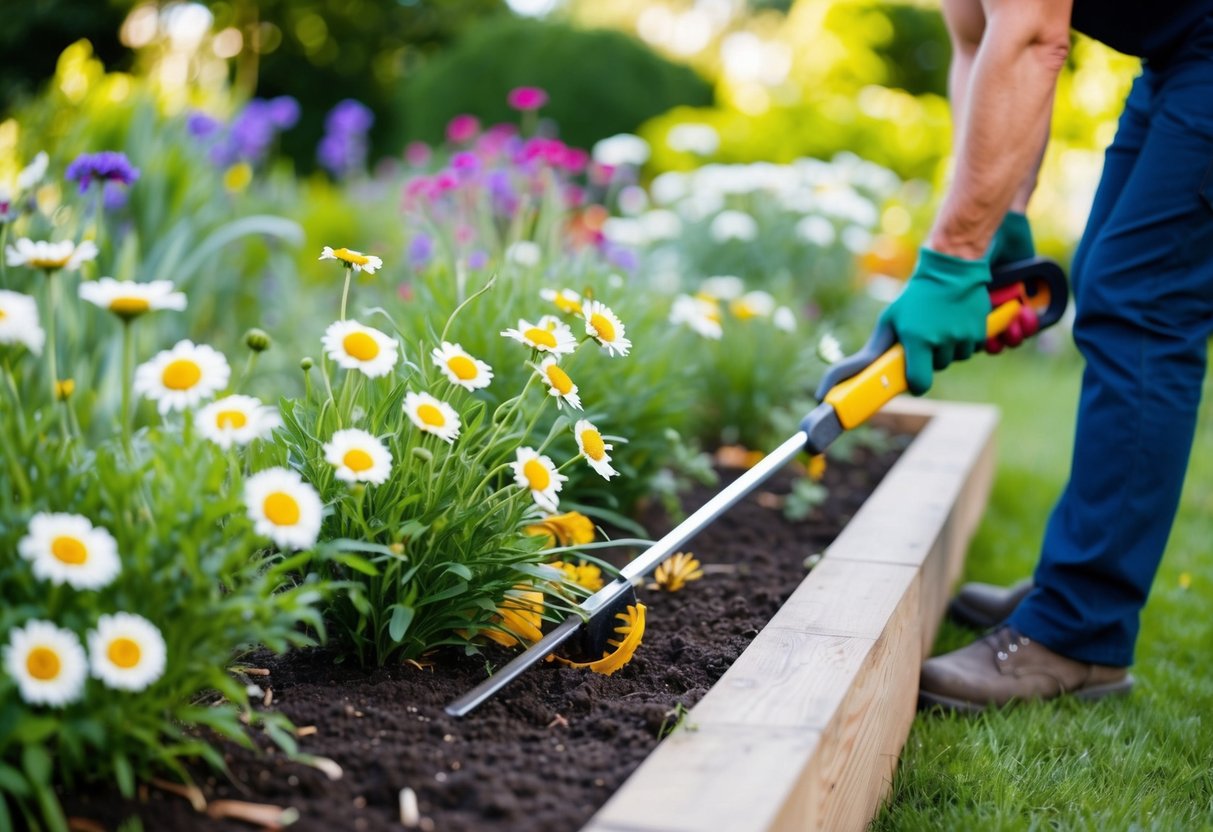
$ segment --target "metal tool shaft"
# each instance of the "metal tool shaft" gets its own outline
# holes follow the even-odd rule
[[[619,576],[580,605],[584,615],[571,615],[532,646],[515,657],[497,672],[446,707],[446,714],[457,717],[465,716],[515,679],[576,635],[587,619],[607,607],[622,594],[631,590],[633,581],[646,575],[728,509],[785,466],[805,449],[808,433],[799,431],[725,488],[621,570]]]

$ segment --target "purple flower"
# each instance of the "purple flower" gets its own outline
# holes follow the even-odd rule
[[[65,176],[70,181],[78,182],[80,193],[85,193],[94,180],[101,182],[119,182],[128,186],[134,183],[139,178],[139,170],[132,165],[124,153],[112,151],[104,151],[96,153],[79,155],[68,167]]]
[[[371,110],[355,100],[347,99],[338,103],[326,116],[326,132],[317,149],[318,162],[335,176],[340,177],[365,167],[367,152],[367,134],[374,122],[374,116]]]
[[[424,233],[417,233],[410,242],[408,249],[408,257],[410,264],[413,268],[420,268],[429,263],[434,253],[434,244],[432,239]]]
[[[548,93],[539,87],[525,86],[516,88],[510,91],[507,97],[508,105],[514,109],[525,112],[538,110],[548,102]]]
[[[202,139],[207,138],[219,132],[222,128],[221,122],[205,113],[194,111],[189,114],[186,121],[187,130],[191,136]]]
[[[603,245],[603,254],[611,265],[628,272],[634,271],[639,265],[639,259],[637,253],[631,249],[621,246],[609,244]]]
[[[451,160],[451,170],[462,180],[470,179],[476,176],[480,168],[480,160],[475,154],[468,152],[459,152],[454,155]]]
[[[277,130],[286,130],[295,126],[300,116],[300,105],[294,97],[284,95],[276,97],[268,101],[266,109],[269,120]]]
[[[128,191],[124,188],[120,186],[118,182],[112,181],[108,181],[104,184],[103,197],[103,207],[105,211],[112,212],[118,211],[125,207],[128,201]]]
[[[469,268],[476,270],[483,268],[487,265],[489,257],[486,252],[479,250],[474,250],[467,256],[467,264]]]

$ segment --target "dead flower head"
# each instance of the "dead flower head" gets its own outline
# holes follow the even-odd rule
[[[675,554],[658,566],[654,573],[654,577],[657,587],[668,592],[676,592],[682,589],[688,582],[700,579],[704,574],[700,563],[690,552],[681,552]]]

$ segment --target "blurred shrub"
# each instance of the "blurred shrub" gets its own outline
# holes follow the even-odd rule
[[[538,86],[550,93],[550,103],[542,113],[558,123],[565,142],[582,148],[613,134],[633,131],[644,120],[678,105],[708,106],[712,101],[711,85],[689,68],[664,59],[638,41],[619,32],[583,30],[559,23],[517,19],[492,21],[474,28],[449,51],[420,69],[402,88],[402,138],[438,142],[451,117],[470,112],[488,122],[508,121],[514,116],[506,102],[507,91],[518,86]]]

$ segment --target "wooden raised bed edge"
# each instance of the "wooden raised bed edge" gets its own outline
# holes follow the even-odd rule
[[[951,585],[959,578],[968,544],[986,505],[994,469],[994,433],[999,413],[991,406],[933,402],[900,397],[872,421],[917,433],[907,450],[793,595],[673,734],[663,742],[590,822],[582,832],[737,832],[865,829],[886,796],[915,712],[919,666],[933,643]]]

